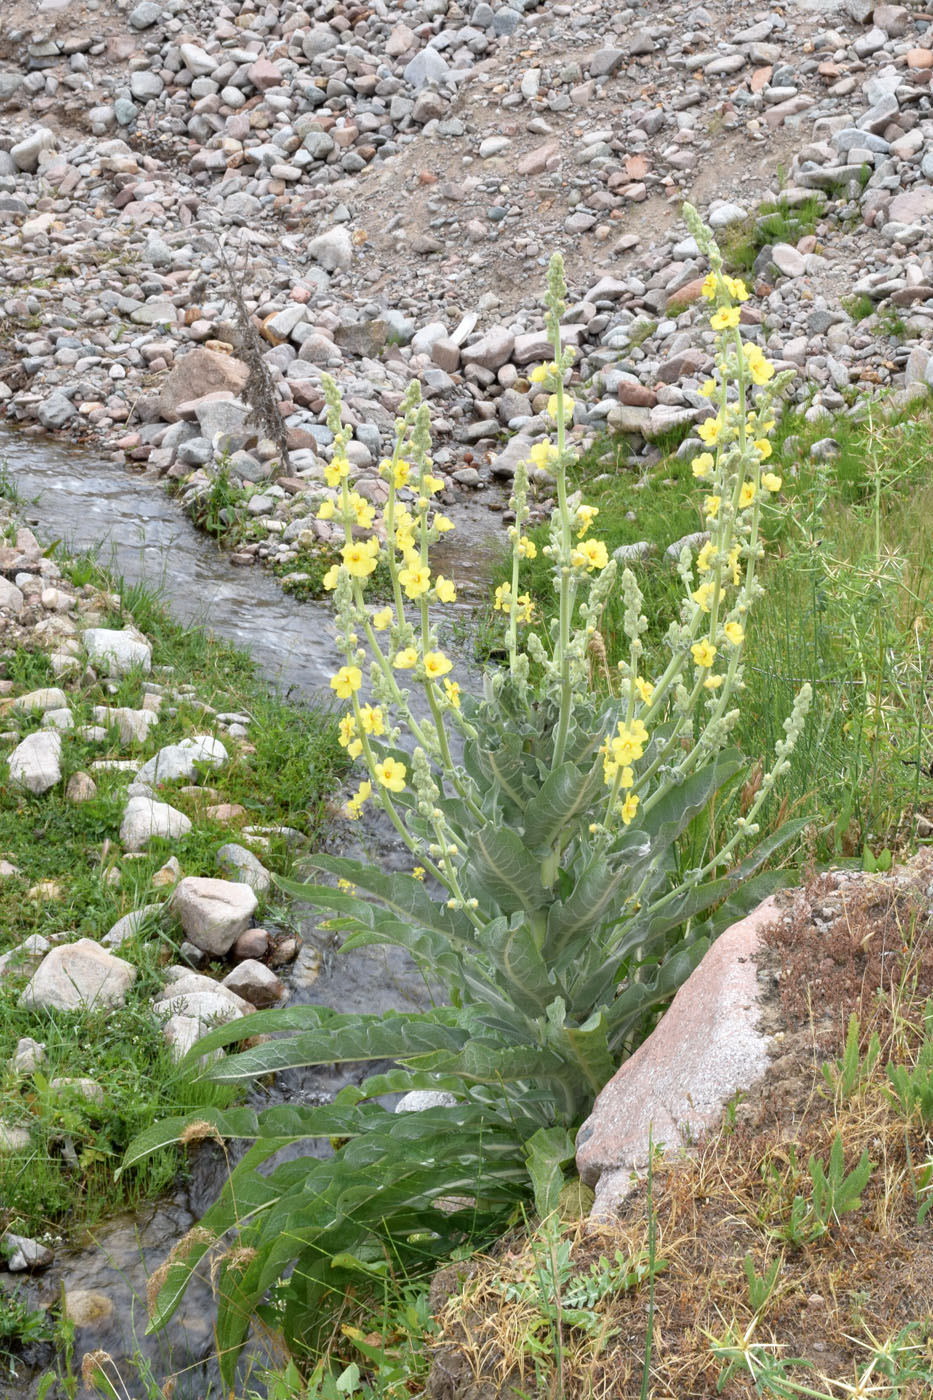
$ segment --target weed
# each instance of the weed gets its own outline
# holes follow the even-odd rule
[[[860,322],[875,314],[876,304],[872,298],[864,293],[860,293],[840,298],[840,304],[854,322]]]

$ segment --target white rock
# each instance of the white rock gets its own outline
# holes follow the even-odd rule
[[[340,225],[325,232],[309,241],[306,250],[307,254],[328,271],[349,269],[352,258],[352,242],[349,232],[344,226]]]
[[[130,798],[124,811],[120,832],[120,841],[128,852],[137,852],[143,850],[150,840],[156,837],[162,837],[174,840],[179,839],[191,831],[192,823],[188,817],[169,805],[145,796],[135,796]]]
[[[68,707],[68,701],[66,693],[60,687],[46,687],[20,695],[14,700],[12,708],[19,713],[42,712],[61,709]]]
[[[805,257],[794,247],[785,243],[774,244],[770,257],[774,263],[782,273],[791,278],[797,278],[803,276],[807,270]]]
[[[106,946],[112,948],[118,947],[126,940],[134,936],[147,921],[154,924],[162,911],[162,904],[147,904],[123,916],[115,923],[104,937],[102,943]]]
[[[151,647],[145,640],[128,630],[92,628],[85,631],[83,639],[88,657],[92,664],[102,663],[106,665],[110,676],[123,676],[138,666],[147,674],[151,667]]]
[[[0,1119],[0,1153],[19,1153],[27,1151],[31,1145],[31,1138],[27,1129],[9,1124]]]
[[[189,780],[196,778],[198,765],[217,768],[227,761],[228,753],[222,742],[208,735],[197,735],[164,747],[141,767],[137,774],[137,781],[155,786],[182,778]]]
[[[105,727],[115,726],[118,730],[121,744],[128,745],[135,742],[142,743],[146,741],[150,727],[158,722],[158,715],[151,710],[122,707],[93,706],[93,716],[95,721]]]
[[[199,877],[187,877],[178,884],[169,902],[179,918],[186,937],[197,947],[211,954],[222,956],[230,949],[237,937],[249,927],[258,902],[255,892],[246,883]]]
[[[94,1079],[82,1077],[56,1076],[49,1082],[50,1092],[64,1094],[76,1094],[90,1102],[103,1104],[105,1096],[102,1086]]]
[[[62,741],[58,731],[44,730],[29,735],[14,749],[9,758],[9,775],[11,784],[23,787],[37,795],[44,793],[61,781],[62,774],[60,765]]]
[[[113,955],[93,940],[84,938],[72,943],[53,948],[45,957],[22,994],[20,1002],[23,1006],[38,1009],[73,1010],[123,1005],[128,991],[137,977],[137,970],[125,961]]]
[[[454,1095],[446,1091],[414,1090],[407,1093],[400,1099],[395,1108],[396,1113],[423,1111],[436,1107],[454,1106],[457,1101]]]
[[[13,1056],[10,1061],[10,1065],[14,1072],[23,1075],[29,1075],[46,1061],[46,1051],[45,1044],[30,1037],[23,1037],[18,1040]]]
[[[0,576],[0,608],[18,614],[22,611],[25,601],[22,591],[6,579]]]

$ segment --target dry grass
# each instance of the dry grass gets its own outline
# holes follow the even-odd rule
[[[891,1097],[887,1064],[914,1065],[933,1028],[933,922],[929,895],[933,862],[923,857],[901,878],[817,879],[797,902],[790,921],[772,931],[767,962],[783,1029],[769,1073],[687,1160],[658,1161],[652,1186],[657,1257],[667,1262],[656,1278],[652,1354],[646,1395],[656,1400],[699,1400],[807,1392],[756,1388],[745,1365],[724,1382],[729,1360],[744,1350],[754,1368],[772,1358],[810,1362],[789,1369],[786,1377],[815,1395],[930,1396],[929,1382],[908,1382],[897,1388],[876,1369],[859,1387],[856,1382],[880,1344],[919,1323],[912,1359],[933,1368],[930,1283],[933,1272],[933,1214],[918,1224],[926,1165],[933,1161],[933,1122],[904,1114]],[[443,1347],[428,1393],[435,1400],[456,1396],[636,1400],[642,1393],[648,1306],[647,1283],[602,1298],[587,1329],[562,1324],[551,1258],[555,1233],[541,1228],[507,1242],[496,1257],[478,1264],[463,1291],[448,1301],[441,1315]],[[812,1198],[811,1156],[827,1165],[836,1135],[841,1135],[847,1173],[865,1152],[873,1167],[857,1208],[830,1218],[824,1234],[803,1240],[790,1226],[795,1197]],[[619,1249],[636,1258],[648,1249],[650,1212],[644,1189],[631,1194],[616,1220],[594,1232],[578,1221],[559,1236],[570,1243],[574,1277]],[[759,1279],[776,1269],[766,1301],[751,1298],[745,1261]],[[844,1066],[846,1028],[851,1012],[858,1018],[858,1055]]]

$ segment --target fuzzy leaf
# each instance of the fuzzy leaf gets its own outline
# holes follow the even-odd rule
[[[582,813],[587,811],[595,795],[604,786],[600,770],[582,772],[575,764],[567,762],[552,772],[525,811],[524,843],[531,848],[553,848],[557,843],[559,837],[564,836],[561,846],[565,846],[572,833],[569,829]]]
[[[506,827],[497,827],[490,823],[475,833],[470,860],[465,872],[469,887],[481,898],[485,896],[506,914],[540,908],[547,900],[547,894],[541,882],[539,863],[514,831]]]

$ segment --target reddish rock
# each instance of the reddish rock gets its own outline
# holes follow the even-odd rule
[[[528,176],[542,173],[549,168],[549,164],[552,160],[559,161],[559,143],[556,139],[536,147],[518,160],[517,169],[519,175]]]
[[[202,398],[209,394],[224,392],[230,397],[236,397],[245,387],[249,373],[247,365],[233,356],[199,346],[180,358],[163,383],[159,398],[160,415],[165,421],[174,422],[179,418],[179,405]]]
[[[232,957],[237,961],[243,961],[249,959],[261,960],[268,953],[271,943],[269,935],[265,929],[257,927],[246,930],[236,941],[232,951]]]
[[[624,380],[618,386],[617,395],[620,402],[625,405],[635,407],[652,408],[657,404],[657,395],[655,391],[635,381]]]
[[[685,306],[690,305],[700,298],[705,278],[697,278],[682,286],[667,298],[666,308],[672,305],[677,306]]]
[[[276,64],[265,58],[258,58],[247,70],[248,79],[259,91],[263,92],[282,83],[282,74]]]
[[[596,1216],[606,1215],[628,1191],[632,1169],[647,1163],[649,1143],[677,1148],[719,1122],[726,1102],[739,1090],[749,1088],[768,1067],[767,1039],[758,1029],[760,989],[755,961],[763,930],[775,920],[779,909],[772,895],[744,919],[728,928],[717,940],[680,990],[656,1029],[602,1090],[577,1139],[577,1166],[583,1180],[597,1188]]]
[[[933,68],[933,51],[927,49],[917,48],[910,50],[907,54],[906,59],[908,68],[915,70],[920,70]]]

